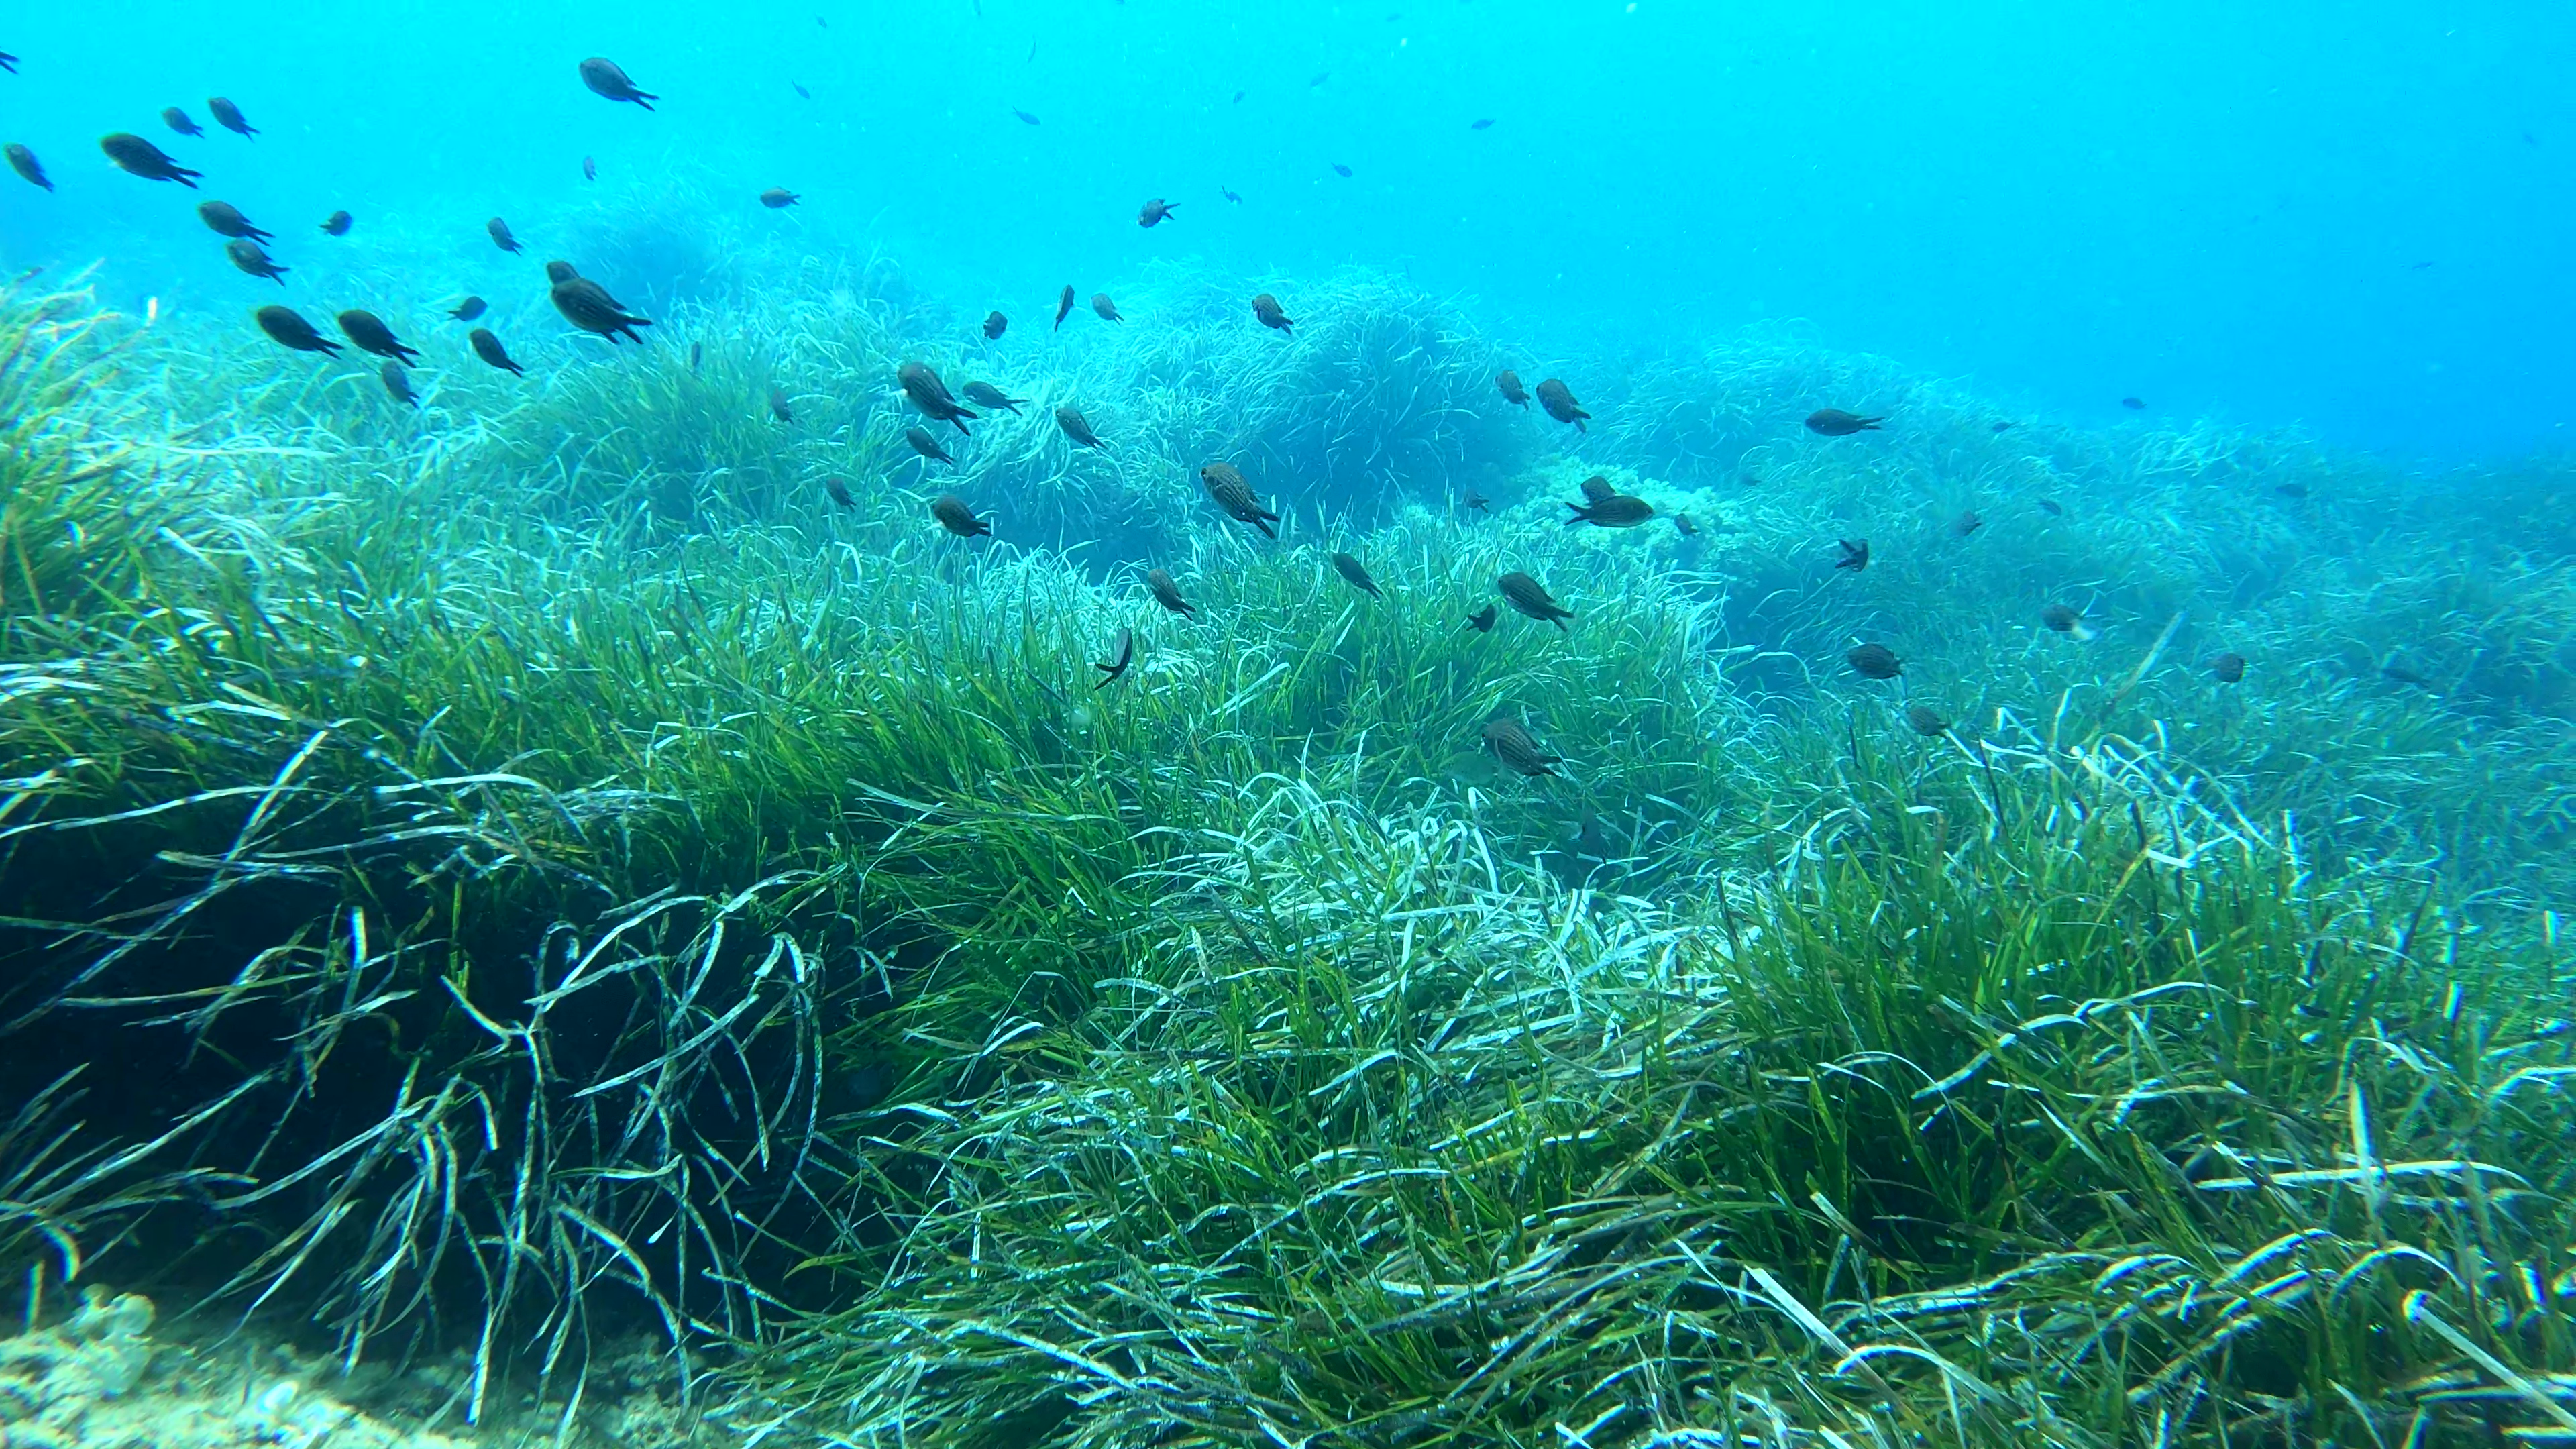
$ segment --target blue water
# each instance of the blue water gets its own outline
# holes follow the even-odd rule
[[[1804,318],[1826,346],[1875,352],[2073,421],[2116,419],[2136,395],[2154,420],[2301,427],[2332,442],[2452,463],[2563,445],[2576,291],[2564,262],[2576,161],[2576,9],[2525,4],[1725,4],[1656,0],[1386,0],[1367,7],[1110,0],[920,0],[912,5],[430,2],[15,4],[0,31],[22,74],[0,77],[0,138],[33,146],[59,184],[51,197],[0,175],[0,266],[106,261],[101,287],[114,300],[235,308],[267,286],[232,275],[177,193],[109,170],[95,140],[118,128],[152,136],[280,237],[278,259],[295,266],[334,207],[358,214],[352,246],[391,232],[478,235],[496,212],[526,231],[578,197],[585,154],[603,178],[728,186],[747,216],[761,187],[791,186],[806,202],[778,219],[823,249],[878,250],[962,312],[1037,318],[1067,278],[1104,286],[1164,257],[1293,276],[1352,261],[1400,268],[1538,353],[1695,347],[1758,319]],[[599,53],[664,97],[653,114],[584,91],[574,66]],[[254,144],[214,130],[206,96],[230,95],[265,132]],[[1180,203],[1172,224],[1140,230],[1135,208],[1151,195]],[[157,116],[182,104],[209,135],[171,137]]]

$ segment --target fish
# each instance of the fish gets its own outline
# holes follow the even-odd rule
[[[2052,499],[2037,499],[2037,506],[2051,517],[2061,517],[2065,514],[2062,506]]]
[[[195,189],[195,179],[204,173],[183,167],[145,138],[129,133],[111,133],[100,140],[101,149],[116,166],[134,176],[154,181],[176,181],[191,189]]]
[[[771,209],[780,209],[798,204],[801,200],[800,195],[782,187],[773,187],[760,192],[759,199],[764,207]]]
[[[1950,524],[1950,531],[1956,537],[1965,538],[1979,530],[1985,524],[1982,518],[1973,508],[1964,511]]]
[[[471,348],[480,359],[492,367],[510,372],[514,375],[524,376],[524,368],[509,356],[503,344],[492,331],[486,328],[476,328],[469,334],[468,341]]]
[[[582,161],[582,171],[585,181],[595,182],[597,175],[597,165],[594,157],[585,155]]]
[[[342,346],[320,335],[307,320],[291,308],[272,304],[257,309],[254,315],[256,325],[274,341],[292,350],[336,354]]]
[[[1280,516],[1261,507],[1244,476],[1231,465],[1218,460],[1202,465],[1200,474],[1205,491],[1232,519],[1254,525],[1267,537],[1276,538],[1276,532],[1271,526]]]
[[[0,70],[5,70],[12,75],[17,74],[18,56],[0,52]]]
[[[50,192],[54,187],[34,153],[22,143],[8,143],[0,152],[6,159],[12,170],[27,182]]]
[[[1498,618],[1498,606],[1489,603],[1484,608],[1469,615],[1466,621],[1467,626],[1479,632],[1490,632]]]
[[[982,326],[982,334],[986,340],[997,340],[1007,330],[1008,320],[1004,314],[997,310],[989,313]]]
[[[498,248],[508,253],[519,254],[524,250],[512,233],[511,229],[503,218],[493,217],[487,221],[487,233]]]
[[[1991,425],[1991,431],[1998,434],[2012,430],[2019,425],[2013,420],[1998,420]]]
[[[1134,653],[1133,630],[1122,628],[1113,647],[1112,660],[1107,663],[1096,663],[1093,667],[1107,676],[1095,685],[1095,692],[1122,678],[1132,662]]]
[[[1310,89],[1322,86],[1329,79],[1331,72],[1325,71],[1318,74],[1309,81]]]
[[[1023,110],[1012,108],[1011,113],[1024,124],[1032,127],[1041,125],[1040,119],[1034,115]]]
[[[1467,509],[1481,513],[1489,511],[1490,501],[1485,495],[1473,490],[1468,490],[1461,501]]]
[[[2146,403],[2140,398],[2133,396],[2121,398],[2120,404],[2123,408],[2134,411],[2145,409]]]
[[[1526,408],[1530,401],[1530,395],[1515,370],[1506,369],[1499,372],[1496,377],[1496,385],[1509,404]]]
[[[1291,332],[1295,320],[1286,316],[1274,295],[1266,293],[1257,294],[1251,304],[1257,320],[1266,327],[1284,332]]]
[[[1574,613],[1558,604],[1534,578],[1525,572],[1514,571],[1502,575],[1497,581],[1497,589],[1515,610],[1532,619],[1553,623],[1562,631],[1567,631],[1562,620],[1577,617]]]
[[[2278,495],[2293,499],[2305,499],[2311,495],[2306,485],[2298,483],[2285,483],[2276,486],[2274,490]]]
[[[339,313],[336,320],[343,334],[362,351],[395,360],[407,366],[417,364],[418,351],[400,342],[391,331],[388,325],[373,313],[362,309],[349,309]]]
[[[161,117],[170,130],[178,134],[193,137],[202,136],[203,131],[181,107],[171,106],[161,111]]]
[[[1338,176],[1347,179],[1353,177],[1354,173],[1349,166],[1339,163],[1332,163],[1331,168]]]
[[[488,304],[479,295],[469,295],[447,314],[454,320],[471,321],[480,317],[488,310]]]
[[[388,394],[397,401],[414,406],[418,406],[418,400],[409,383],[407,371],[399,361],[388,360],[380,368],[379,377]]]
[[[2382,666],[2380,672],[2388,680],[2438,692],[2438,687],[2430,678],[2404,665],[2391,661]]]
[[[1836,437],[1849,436],[1865,430],[1878,430],[1884,416],[1865,417],[1837,408],[1823,408],[1812,413],[1805,421],[1805,426],[1811,431],[1823,436]]]
[[[1884,680],[1896,677],[1902,672],[1902,659],[1884,644],[1871,642],[1862,644],[1847,652],[1846,659],[1850,667],[1865,678],[1876,680]]]
[[[1383,598],[1382,592],[1360,560],[1346,552],[1335,552],[1329,557],[1338,573],[1354,587],[1374,598]]]
[[[1198,608],[1184,599],[1175,580],[1166,570],[1155,568],[1148,571],[1146,581],[1149,591],[1157,602],[1168,611],[1187,617],[1194,617]]]
[[[795,420],[790,398],[786,391],[780,387],[773,386],[769,391],[768,402],[769,408],[775,420],[783,424],[792,424]]]
[[[319,226],[327,235],[338,237],[347,235],[352,228],[353,218],[347,210],[337,210],[328,217]]]
[[[1677,513],[1673,516],[1677,530],[1684,536],[1696,536],[1699,530],[1688,514],[1684,513]]]
[[[1074,306],[1076,294],[1074,287],[1068,283],[1062,290],[1054,321],[1055,330],[1060,330],[1061,325]]]
[[[1495,123],[1492,118],[1480,118],[1470,123],[1469,130],[1474,131],[1483,131],[1491,128]]]
[[[1617,490],[1604,476],[1596,474],[1586,479],[1579,487],[1587,502],[1596,504],[1617,496]]]
[[[1481,735],[1486,746],[1502,763],[1524,777],[1534,777],[1557,774],[1553,767],[1564,762],[1562,757],[1545,752],[1518,722],[1507,719],[1495,719],[1482,726]]]
[[[934,517],[947,531],[964,538],[990,535],[992,530],[988,522],[977,517],[963,501],[952,495],[944,495],[932,502],[931,511]]]
[[[196,210],[204,224],[219,235],[261,242],[273,240],[273,234],[255,226],[236,207],[219,200],[209,200],[199,204]]]
[[[256,242],[240,237],[228,243],[225,249],[227,257],[237,269],[251,276],[274,280],[284,286],[284,272],[291,270],[277,265]]]
[[[844,480],[837,476],[827,476],[823,481],[824,490],[833,503],[844,509],[854,509],[857,501],[850,493]]]
[[[2084,625],[2080,611],[2063,604],[2050,604],[2041,611],[2041,621],[2050,631],[2068,635],[2080,641],[2094,637],[2093,631]]]
[[[585,85],[595,93],[614,102],[632,103],[648,111],[653,109],[649,102],[660,98],[657,94],[640,91],[615,62],[599,57],[582,60],[579,66],[579,73]]]
[[[577,328],[605,337],[615,346],[621,336],[640,344],[643,338],[634,328],[653,325],[652,320],[631,314],[598,283],[579,276],[568,263],[557,260],[546,264],[551,283],[550,298],[561,314]]]
[[[1221,185],[1219,189],[1221,197],[1230,203],[1241,204],[1243,199],[1239,194]]]
[[[1569,388],[1560,380],[1552,378],[1541,381],[1536,390],[1536,397],[1545,411],[1559,422],[1571,423],[1577,427],[1579,433],[1588,431],[1583,421],[1591,415],[1579,406]]]
[[[811,92],[800,83],[790,81],[791,89],[802,99],[810,101],[812,97]]]
[[[910,446],[922,457],[955,466],[955,460],[945,450],[939,439],[925,428],[918,425],[907,427],[905,437]]]
[[[2212,674],[2219,682],[2232,685],[2243,681],[2248,661],[2242,654],[2231,651],[2227,651],[2211,656],[2206,663]]]
[[[1142,228],[1152,228],[1168,218],[1176,208],[1175,204],[1167,203],[1163,198],[1153,198],[1144,203],[1138,218],[1138,225]]]
[[[1093,295],[1090,303],[1092,310],[1103,319],[1114,322],[1123,322],[1123,318],[1116,305],[1105,293]]]
[[[1840,555],[1834,565],[1835,570],[1865,571],[1870,561],[1870,548],[1866,539],[1858,540],[1837,539]]]
[[[1061,431],[1077,445],[1086,448],[1099,448],[1104,446],[1083,414],[1070,404],[1063,404],[1054,409],[1054,417]]]
[[[1653,507],[1641,499],[1615,493],[1588,505],[1568,503],[1574,514],[1566,522],[1568,526],[1584,523],[1610,528],[1633,527],[1644,522],[1653,515]]]
[[[968,432],[965,422],[977,418],[977,414],[959,405],[935,370],[919,360],[910,360],[899,365],[897,376],[899,386],[909,400],[932,422],[951,422],[961,433]]]
[[[239,107],[228,98],[218,96],[209,99],[208,108],[218,123],[226,129],[247,138],[255,137],[258,133],[257,129],[249,125]]]
[[[1918,734],[1928,737],[1936,737],[1945,734],[1949,728],[1949,722],[1928,706],[1918,703],[1909,707],[1906,713],[1907,722]]]
[[[1232,104],[1239,104],[1245,99],[1248,94],[1248,90],[1238,89],[1233,96]]]
[[[698,372],[702,361],[703,351],[703,343],[692,341],[689,356],[689,369],[693,375]]]
[[[1017,415],[1021,405],[1030,400],[1011,398],[999,388],[987,383],[976,381],[967,384],[963,390],[966,399],[988,409],[1002,409]]]

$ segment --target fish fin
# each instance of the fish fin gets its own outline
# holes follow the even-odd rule
[[[1275,530],[1270,526],[1269,522],[1262,519],[1254,519],[1254,524],[1263,532],[1266,537],[1274,539],[1277,537]]]

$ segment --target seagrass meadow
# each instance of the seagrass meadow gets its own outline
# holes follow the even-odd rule
[[[2576,1442],[2576,966],[2556,915],[2576,885],[2576,470],[2548,462],[2427,477],[2284,435],[2185,425],[2068,426],[1777,325],[1687,353],[1544,357],[1392,273],[1246,277],[1174,263],[1119,280],[1126,321],[1009,349],[884,260],[831,262],[724,244],[673,262],[663,229],[571,219],[587,274],[669,276],[650,345],[608,352],[508,317],[524,380],[422,326],[418,408],[390,401],[369,368],[278,353],[228,312],[122,316],[71,281],[0,293],[0,1260],[30,1320],[96,1282],[328,1354],[352,1375],[440,1368],[424,1423],[634,1448],[583,1407],[638,1391],[628,1354],[726,1443],[900,1446],[2448,1446]],[[894,374],[913,357],[1028,401],[952,439],[953,469],[914,456]],[[1587,434],[1505,404],[1493,376],[1586,378]],[[1197,477],[1227,459],[1283,517],[1275,542],[1220,516]],[[1575,619],[1467,625],[1510,570],[1538,577]],[[1593,474],[1657,510],[1631,530],[1565,526]],[[1478,731],[1511,718],[1566,763],[1534,779],[1499,767]],[[1827,401],[1889,415],[1883,431],[1829,439],[1799,425]],[[930,521],[942,493],[993,521],[971,541]],[[1050,414],[1071,401],[1108,446],[1072,447]],[[1144,570],[1169,570],[1196,615],[1158,608]],[[1845,663],[1867,641],[1903,657],[1887,681]],[[1266,290],[1298,319],[1284,336],[1246,310]],[[1364,560],[1383,597],[1345,584],[1332,552]]]

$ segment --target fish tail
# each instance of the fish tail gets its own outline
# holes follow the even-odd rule
[[[1271,527],[1269,522],[1263,519],[1257,518],[1252,522],[1262,531],[1266,537],[1273,539],[1277,537],[1275,530]]]

